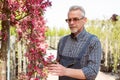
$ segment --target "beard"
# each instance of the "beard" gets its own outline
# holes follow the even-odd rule
[[[70,33],[74,33],[78,32],[78,29],[74,28],[69,30],[72,32]]]

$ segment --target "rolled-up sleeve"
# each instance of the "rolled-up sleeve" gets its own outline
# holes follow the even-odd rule
[[[85,75],[87,80],[95,80],[96,77],[98,73],[100,65],[102,52],[101,48],[101,44],[99,40],[97,39],[95,40],[90,43],[92,47],[91,46],[91,50],[89,54],[87,64],[88,62],[87,66],[82,68],[82,70],[84,74]]]

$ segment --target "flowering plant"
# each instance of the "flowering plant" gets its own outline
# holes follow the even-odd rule
[[[45,66],[50,62],[45,61],[43,57],[46,53],[47,43],[46,45],[45,38],[45,33],[46,29],[45,22],[43,15],[47,7],[51,6],[51,2],[48,0],[4,0],[7,8],[5,8],[6,10],[7,11],[1,14],[0,12],[0,19],[3,20],[7,20],[7,18],[10,22],[10,25],[14,26],[16,25],[18,36],[18,40],[25,40],[27,44],[26,44],[28,48],[25,56],[26,56],[28,60],[27,75],[27,80],[32,80],[32,77],[34,77],[34,79],[33,80],[39,80],[36,78],[38,74],[40,78],[38,79],[46,79],[47,75],[47,72]],[[0,10],[2,7],[2,5],[0,5]],[[4,39],[6,39],[6,36],[4,36]],[[0,3],[1,4],[2,0]]]

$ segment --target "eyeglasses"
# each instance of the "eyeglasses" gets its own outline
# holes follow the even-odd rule
[[[74,18],[65,19],[66,22],[70,23],[71,21],[76,22],[84,18],[85,17],[79,18],[76,17]]]

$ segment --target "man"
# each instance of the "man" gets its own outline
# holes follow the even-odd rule
[[[48,70],[49,68],[49,72],[55,75],[57,75],[59,76],[59,80],[95,80],[96,77],[98,73],[100,65],[101,57],[101,53],[102,53],[101,49],[101,45],[100,42],[97,37],[89,33],[85,30],[84,25],[85,24],[87,20],[85,16],[85,12],[83,8],[80,6],[72,6],[69,10],[68,15],[68,19],[66,19],[66,21],[68,24],[71,31],[71,34],[66,36],[61,39],[58,45],[58,55],[57,60],[59,60],[59,63],[55,64],[53,64],[49,65]]]

